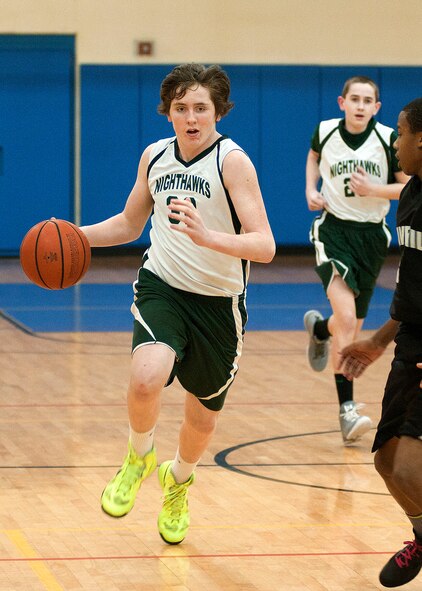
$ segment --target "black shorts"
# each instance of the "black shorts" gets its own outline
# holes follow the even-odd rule
[[[401,324],[395,340],[396,344],[395,354],[387,381],[382,404],[382,415],[377,430],[372,450],[373,452],[380,448],[385,442],[394,437],[405,435],[422,440],[422,391],[420,384],[422,377],[422,370],[416,367],[416,363],[422,362],[422,326]]]

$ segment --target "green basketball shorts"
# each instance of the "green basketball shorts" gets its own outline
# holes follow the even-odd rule
[[[238,362],[242,352],[243,338],[247,316],[244,295],[229,297],[216,297],[197,294],[173,288],[153,273],[141,268],[138,275],[138,281],[134,283],[134,303],[131,309],[135,319],[133,333],[132,351],[143,345],[154,343],[164,343],[174,351],[176,356],[174,367],[167,383],[168,386],[176,377],[186,390],[196,396],[205,407],[217,411],[223,407],[228,390],[234,379],[238,369]]]
[[[314,220],[310,232],[310,238],[315,247],[317,264],[315,269],[322,281],[326,292],[335,275],[339,274],[355,294],[356,316],[361,319],[366,317],[377,279],[386,256],[391,239],[391,233],[385,221],[378,223],[362,223],[353,221],[341,220],[325,211]]]

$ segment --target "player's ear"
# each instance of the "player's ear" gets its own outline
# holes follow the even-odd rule
[[[221,115],[217,115],[216,118],[216,122],[219,122],[221,119],[222,118]]]
[[[343,111],[345,110],[344,105],[345,100],[343,96],[338,96],[337,100],[339,108]]]
[[[381,104],[383,104],[379,101],[377,101],[374,106],[374,115],[377,114],[381,107]]]
[[[168,122],[172,122],[172,120],[170,114],[167,114],[167,118]]]

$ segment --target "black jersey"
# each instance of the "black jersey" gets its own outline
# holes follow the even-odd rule
[[[397,212],[397,229],[401,255],[396,288],[390,310],[391,317],[395,320],[412,324],[422,325],[422,181],[418,176],[414,176],[404,188],[401,194]]]

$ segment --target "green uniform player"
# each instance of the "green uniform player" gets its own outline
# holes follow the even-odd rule
[[[185,390],[185,412],[174,459],[163,462],[158,470],[159,481],[163,489],[163,505],[158,518],[158,532],[167,543],[176,544],[183,540],[189,527],[187,492],[194,479],[194,469],[212,438],[225,398],[237,372],[246,320],[245,293],[250,261],[271,262],[275,252],[275,244],[266,214],[255,169],[245,152],[234,142],[217,131],[216,124],[233,106],[229,99],[230,83],[226,74],[218,65],[207,67],[197,64],[184,64],[173,69],[162,82],[160,111],[173,126],[175,136],[160,140],[146,148],[140,160],[136,181],[122,212],[113,217],[82,229],[93,246],[110,246],[137,240],[151,215],[150,244],[135,282],[132,310],[134,318],[132,363],[127,399],[130,428],[128,452],[122,467],[103,491],[101,502],[104,511],[114,517],[121,517],[131,510],[141,483],[155,470],[157,463],[154,439],[163,388],[176,376]]]
[[[340,371],[339,351],[357,337],[367,314],[369,303],[392,236],[384,220],[392,199],[397,199],[408,178],[399,168],[393,146],[396,136],[394,130],[377,122],[374,118],[381,106],[378,87],[370,78],[358,76],[347,80],[338,101],[345,118],[321,121],[314,133],[306,164],[306,194],[309,210],[323,210],[313,223],[310,234],[316,253],[316,270],[321,279],[332,309],[330,317],[325,319],[318,310],[309,310],[304,317],[305,327],[309,334],[308,359],[314,371],[323,371],[329,358],[329,341],[332,340],[331,357],[340,409],[339,416],[343,440],[347,444],[354,442],[372,427],[371,419],[358,413],[358,405],[354,402],[353,381],[345,378]]]

